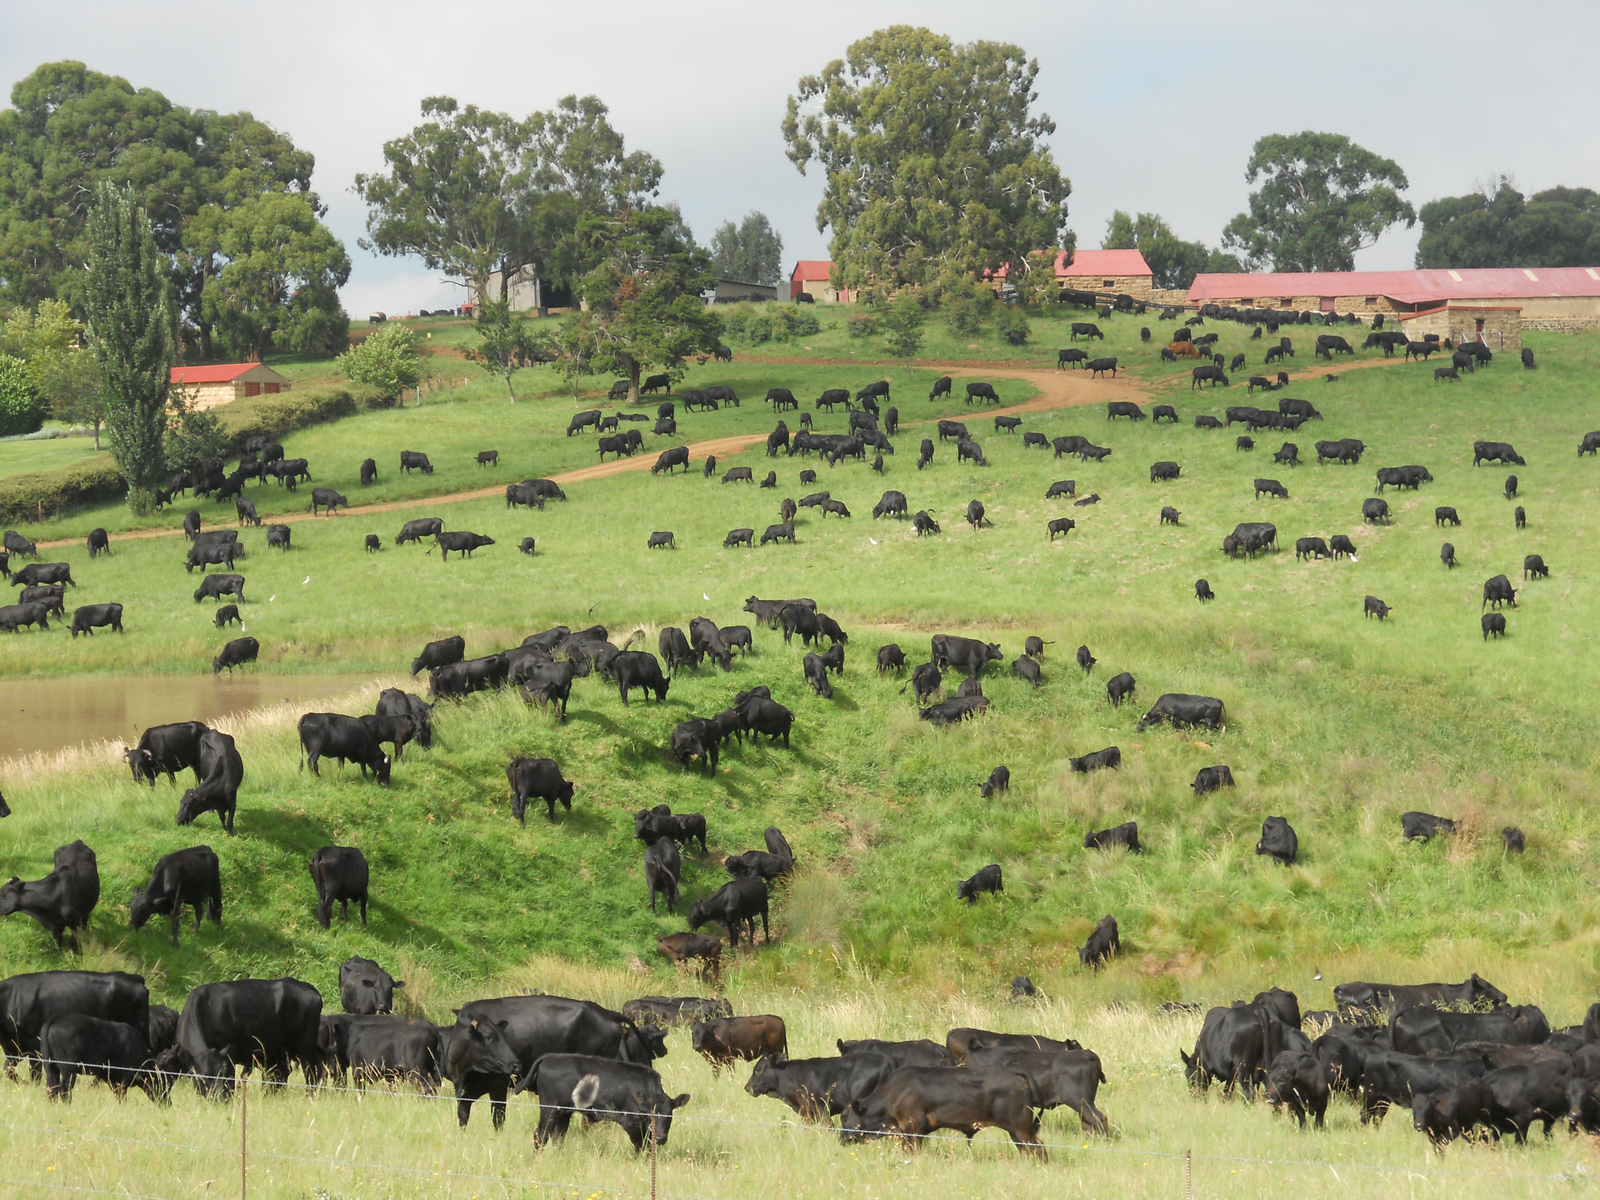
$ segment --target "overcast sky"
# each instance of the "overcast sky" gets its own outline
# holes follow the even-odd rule
[[[414,261],[379,258],[359,249],[366,208],[349,190],[355,173],[381,169],[381,144],[416,125],[420,98],[440,94],[522,116],[572,93],[599,95],[632,148],[647,149],[665,164],[662,198],[677,201],[702,243],[720,222],[759,208],[782,232],[786,260],[827,257],[827,236],[816,229],[817,181],[800,175],[785,157],[778,123],[798,77],[819,70],[871,30],[898,22],[924,25],[958,39],[1016,42],[1040,62],[1038,107],[1056,119],[1053,153],[1073,186],[1070,223],[1082,247],[1097,247],[1113,209],[1159,212],[1185,237],[1215,244],[1226,221],[1246,206],[1245,163],[1258,136],[1309,129],[1339,133],[1399,162],[1410,178],[1412,205],[1463,192],[1491,174],[1512,174],[1525,192],[1560,184],[1600,187],[1600,138],[1595,138],[1600,5],[1543,3],[1530,10],[1501,3],[1188,4],[1180,6],[1030,2],[679,3],[406,2],[233,4],[224,0],[85,4],[0,1],[0,74],[8,88],[43,62],[74,58],[190,107],[250,111],[316,154],[315,184],[355,264],[343,298],[351,314],[442,307],[462,294]],[[1410,267],[1418,231],[1399,229],[1359,256],[1358,267],[1376,269]]]

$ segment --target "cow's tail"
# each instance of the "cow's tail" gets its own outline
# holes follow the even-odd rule
[[[539,1055],[518,1082],[512,1094],[519,1095],[531,1087],[536,1089],[538,1076],[541,1064],[547,1055]]]

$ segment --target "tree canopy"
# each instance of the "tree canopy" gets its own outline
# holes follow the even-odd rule
[[[1286,272],[1353,271],[1356,251],[1373,245],[1382,233],[1395,224],[1415,225],[1416,211],[1398,194],[1410,185],[1397,163],[1371,152],[1340,135],[1307,131],[1292,135],[1270,135],[1257,141],[1246,169],[1246,183],[1262,185],[1250,195],[1248,213],[1240,213],[1224,228],[1223,247],[1237,250],[1253,269]]]
[[[654,196],[661,173],[660,163],[644,152],[626,153],[623,136],[610,125],[607,107],[596,97],[567,96],[553,110],[518,119],[441,96],[422,100],[423,123],[384,146],[385,173],[356,176],[355,189],[369,206],[365,246],[385,255],[410,256],[467,284],[478,304],[508,299],[510,280],[527,267],[553,282],[569,284],[589,268],[577,231],[585,217],[613,214]],[[499,295],[489,295],[491,275],[500,274]]]
[[[751,211],[737,224],[727,220],[714,231],[711,244],[714,270],[719,278],[766,285],[775,284],[779,281],[782,269],[782,239],[763,212]]]
[[[817,215],[818,230],[831,229],[831,250],[841,286],[894,291],[909,285],[930,286],[1005,266],[1018,277],[1030,271],[1030,252],[1055,249],[1070,242],[1064,227],[1070,186],[1042,140],[1056,129],[1050,117],[1033,109],[1038,65],[1017,46],[985,40],[962,45],[926,29],[895,25],[851,44],[845,57],[798,81],[798,94],[790,97],[782,127],[788,155],[802,173],[814,162],[824,175],[824,193]]]
[[[1152,286],[1162,289],[1188,289],[1198,273],[1235,273],[1244,270],[1236,255],[1208,247],[1201,241],[1186,241],[1178,237],[1163,218],[1154,213],[1142,213],[1132,216],[1121,210],[1116,210],[1108,222],[1102,247],[1106,249],[1138,249],[1152,272]]]
[[[1600,261],[1600,193],[1584,188],[1555,187],[1526,198],[1503,176],[1494,183],[1465,196],[1440,198],[1422,206],[1420,217],[1423,229],[1414,263],[1420,268],[1589,267]]]
[[[679,216],[669,208],[654,206],[632,210],[616,217],[590,217],[578,229],[583,256],[596,264],[576,286],[586,308],[562,330],[558,359],[573,371],[614,373],[630,380],[630,400],[635,399],[643,369],[659,365],[675,376],[680,376],[688,358],[712,353],[718,344],[722,322],[701,296],[714,282],[709,252],[686,243],[679,232]]]
[[[218,215],[271,193],[297,196],[320,218],[323,210],[310,185],[314,156],[248,113],[222,114],[175,105],[154,88],[135,89],[127,80],[92,71],[77,61],[43,64],[11,89],[12,108],[0,111],[0,304],[32,306],[45,299],[65,299],[81,316],[90,207],[99,184],[130,185],[150,221],[153,240],[180,312],[205,356],[211,355],[211,323],[202,300],[206,282],[222,269],[225,257],[208,232]]]

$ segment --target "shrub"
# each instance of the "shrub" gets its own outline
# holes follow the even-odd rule
[[[960,337],[973,337],[981,332],[984,313],[977,301],[970,297],[958,296],[947,301],[943,306],[946,325],[951,334]]]
[[[393,399],[418,383],[420,367],[414,332],[398,321],[386,324],[336,359],[336,366],[353,382],[375,388],[383,396]]]
[[[864,311],[854,311],[847,314],[845,322],[847,332],[850,337],[859,339],[873,336],[877,331],[877,319],[873,313]]]
[[[725,332],[732,337],[743,337],[751,315],[748,305],[731,305],[723,316],[723,324]]]
[[[229,446],[237,453],[251,436],[262,436],[275,440],[292,431],[354,414],[362,409],[387,407],[393,401],[376,388],[328,385],[236,400],[215,410]]]
[[[38,519],[41,509],[48,518],[76,507],[118,500],[126,494],[127,486],[110,453],[102,453],[54,471],[16,475],[0,481],[0,522],[11,524]]]
[[[1021,307],[1001,306],[995,318],[996,331],[1000,338],[1010,344],[1019,346],[1025,344],[1030,332],[1030,326]]]
[[[26,365],[21,359],[8,355],[0,355],[0,435],[12,435],[29,433],[39,429],[46,414],[46,403],[37,391]]]
[[[776,328],[780,323],[786,335],[790,337],[804,337],[814,335],[820,331],[820,322],[815,313],[801,306],[789,304],[774,306],[769,310]]]
[[[752,344],[759,344],[773,340],[773,322],[770,316],[764,313],[751,316],[746,325],[745,333],[748,339]]]

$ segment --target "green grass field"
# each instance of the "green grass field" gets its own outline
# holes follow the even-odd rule
[[[1116,1149],[1220,1152],[1425,1166],[1422,1141],[1395,1119],[1369,1147],[1348,1108],[1323,1143],[1301,1141],[1260,1110],[1183,1100],[1173,1037],[1120,1029],[1104,1006],[1228,1000],[1276,982],[1323,1009],[1341,978],[1487,976],[1561,1025],[1580,1020],[1599,983],[1594,650],[1600,572],[1587,545],[1600,465],[1574,450],[1600,419],[1590,384],[1600,357],[1596,338],[1530,335],[1541,369],[1526,373],[1509,357],[1457,385],[1433,384],[1431,367],[1395,363],[1295,385],[1326,416],[1293,434],[1306,465],[1274,468],[1268,434],[1245,454],[1229,432],[1194,430],[1193,415],[1251,402],[1240,387],[1189,394],[1186,375],[1151,378],[1147,399],[1177,404],[1177,427],[1107,421],[1101,406],[1026,413],[1023,430],[1084,434],[1115,451],[1103,465],[1060,459],[986,430],[987,468],[958,467],[950,444],[919,474],[909,426],[881,479],[862,466],[766,459],[759,445],[720,464],[778,470],[778,491],[634,471],[568,486],[568,503],[509,512],[499,497],[438,506],[448,526],[491,534],[499,543],[465,562],[391,545],[402,520],[431,511],[418,492],[488,485],[468,451],[501,448],[498,484],[591,463],[592,437],[562,437],[571,398],[443,404],[365,415],[295,435],[286,447],[343,488],[362,456],[394,463],[401,448],[440,448],[431,480],[385,481],[359,500],[419,501],[405,510],[297,523],[288,556],[248,529],[246,629],[263,643],[261,670],[370,670],[374,686],[336,706],[356,713],[433,637],[463,632],[471,655],[492,652],[551,624],[606,624],[616,642],[703,614],[733,625],[747,596],[812,596],[850,632],[846,673],[831,702],[813,698],[800,675],[801,647],[758,629],[754,656],[680,677],[663,705],[580,680],[565,726],[508,694],[440,707],[432,751],[410,750],[387,791],[349,772],[301,773],[291,712],[239,723],[247,772],[236,836],[174,826],[175,790],[136,788],[108,753],[6,770],[0,872],[44,875],[52,847],[80,836],[98,850],[104,895],[82,961],[143,971],[166,1002],[208,978],[292,973],[333,994],[338,961],[355,952],[402,965],[411,1004],[438,1020],[458,1001],[508,988],[578,989],[558,962],[590,964],[594,994],[683,990],[653,945],[684,920],[648,911],[631,813],[658,802],[708,815],[712,854],[685,854],[686,900],[721,884],[721,855],[759,846],[767,823],[784,828],[801,866],[774,902],[776,944],[732,961],[729,987],[765,1009],[803,1011],[860,993],[931,1028],[961,1003],[989,1004],[1012,975],[1025,972],[1097,1032],[1084,1041],[1120,1065],[1101,1107],[1131,1114]],[[73,641],[59,630],[5,638],[4,675],[203,672],[222,640],[181,567],[181,540],[123,538],[102,561],[68,547],[82,602],[123,601],[127,633]],[[917,663],[940,630],[1000,641],[1008,664],[1030,633],[1050,640],[1039,692],[991,667],[987,718],[943,731],[918,720],[901,678],[877,679],[873,651],[893,640]],[[222,855],[227,923],[169,945],[157,928],[127,930],[125,898],[163,852],[204,841]],[[713,713],[758,681],[798,713],[793,749],[730,747],[715,778],[681,768],[664,749],[676,721]],[[691,377],[735,384],[745,407],[681,420],[682,441],[766,431],[765,386],[865,382],[874,372],[740,362]],[[374,866],[371,927],[316,927],[307,858],[327,842],[361,846]],[[804,464],[855,516],[800,520],[798,546],[722,550],[727,529],[770,524]],[[572,814],[511,820],[503,767],[513,755],[549,755],[580,785]],[[1130,1184],[1110,1152],[1018,1172],[1004,1151],[1000,1176],[1030,1189],[1171,1193],[1173,1173]],[[891,1153],[817,1153],[819,1176],[899,1194],[967,1151],[942,1147],[899,1175]],[[1168,690],[1223,697],[1230,719],[1220,734],[1136,731],[1139,714]],[[30,920],[0,920],[0,973],[63,963]],[[1393,525],[1361,524],[1376,467],[1426,464],[1436,481],[1389,497]],[[1569,1167],[1567,1149],[1452,1152],[1451,1166],[1550,1173]],[[1470,465],[1476,438],[1515,442],[1527,529],[1514,530],[1501,467]],[[1503,571],[1522,589],[1504,642],[1480,638],[1481,583]],[[740,1150],[685,1139],[703,1184],[670,1191],[727,1195]],[[1074,950],[1106,912],[1120,921],[1125,954],[1097,976],[1080,969]],[[1243,520],[1275,521],[1283,550],[1248,561],[1223,558],[1220,538]],[[1302,863],[1287,870],[1251,852],[1266,815],[1287,815],[1300,835]],[[938,538],[869,515],[886,487],[945,523]],[[1411,808],[1457,818],[1456,838],[1402,845],[1398,815]],[[1137,819],[1145,855],[1083,851],[1084,831]],[[1295,562],[1295,537],[1348,533],[1358,560]],[[991,861],[1004,866],[1006,893],[967,907],[955,883]],[[1359,467],[1315,466],[1313,441],[1351,435],[1370,447]],[[1121,771],[1074,776],[1066,759],[1111,744],[1123,750]],[[1188,786],[1199,766],[1230,763],[1239,786],[1196,799]],[[919,370],[903,423],[965,409],[924,401],[932,370]],[[1059,477],[1102,497],[1092,508],[1041,499]],[[1103,684],[1122,669],[1138,677],[1137,700],[1113,711]],[[777,1115],[722,1084],[721,1111],[768,1122]],[[984,802],[976,789],[996,762],[1012,768],[1011,794]],[[1205,1193],[1264,1190],[1283,1175],[1212,1181]],[[983,499],[994,526],[975,532],[960,518],[969,498]],[[1512,823],[1527,833],[1527,855],[1506,857],[1498,832]],[[1253,499],[1255,476],[1281,478],[1290,500]],[[1522,584],[1524,554],[1542,553],[1552,577]],[[1395,606],[1388,622],[1362,619],[1366,594]],[[1151,485],[1155,460],[1180,461],[1180,480]],[[645,551],[654,529],[674,530],[678,551]],[[1464,525],[1435,529],[1433,506],[1454,505]],[[1079,527],[1051,544],[1043,526],[1064,514]],[[619,1151],[605,1179],[639,1181]],[[1099,659],[1086,676],[1071,659],[1081,642]],[[1191,587],[1203,575],[1219,598],[1202,608]],[[1462,565],[1449,573],[1437,556],[1447,538]],[[1183,511],[1178,528],[1157,525],[1163,504]],[[381,555],[361,551],[367,531],[384,536]]]

